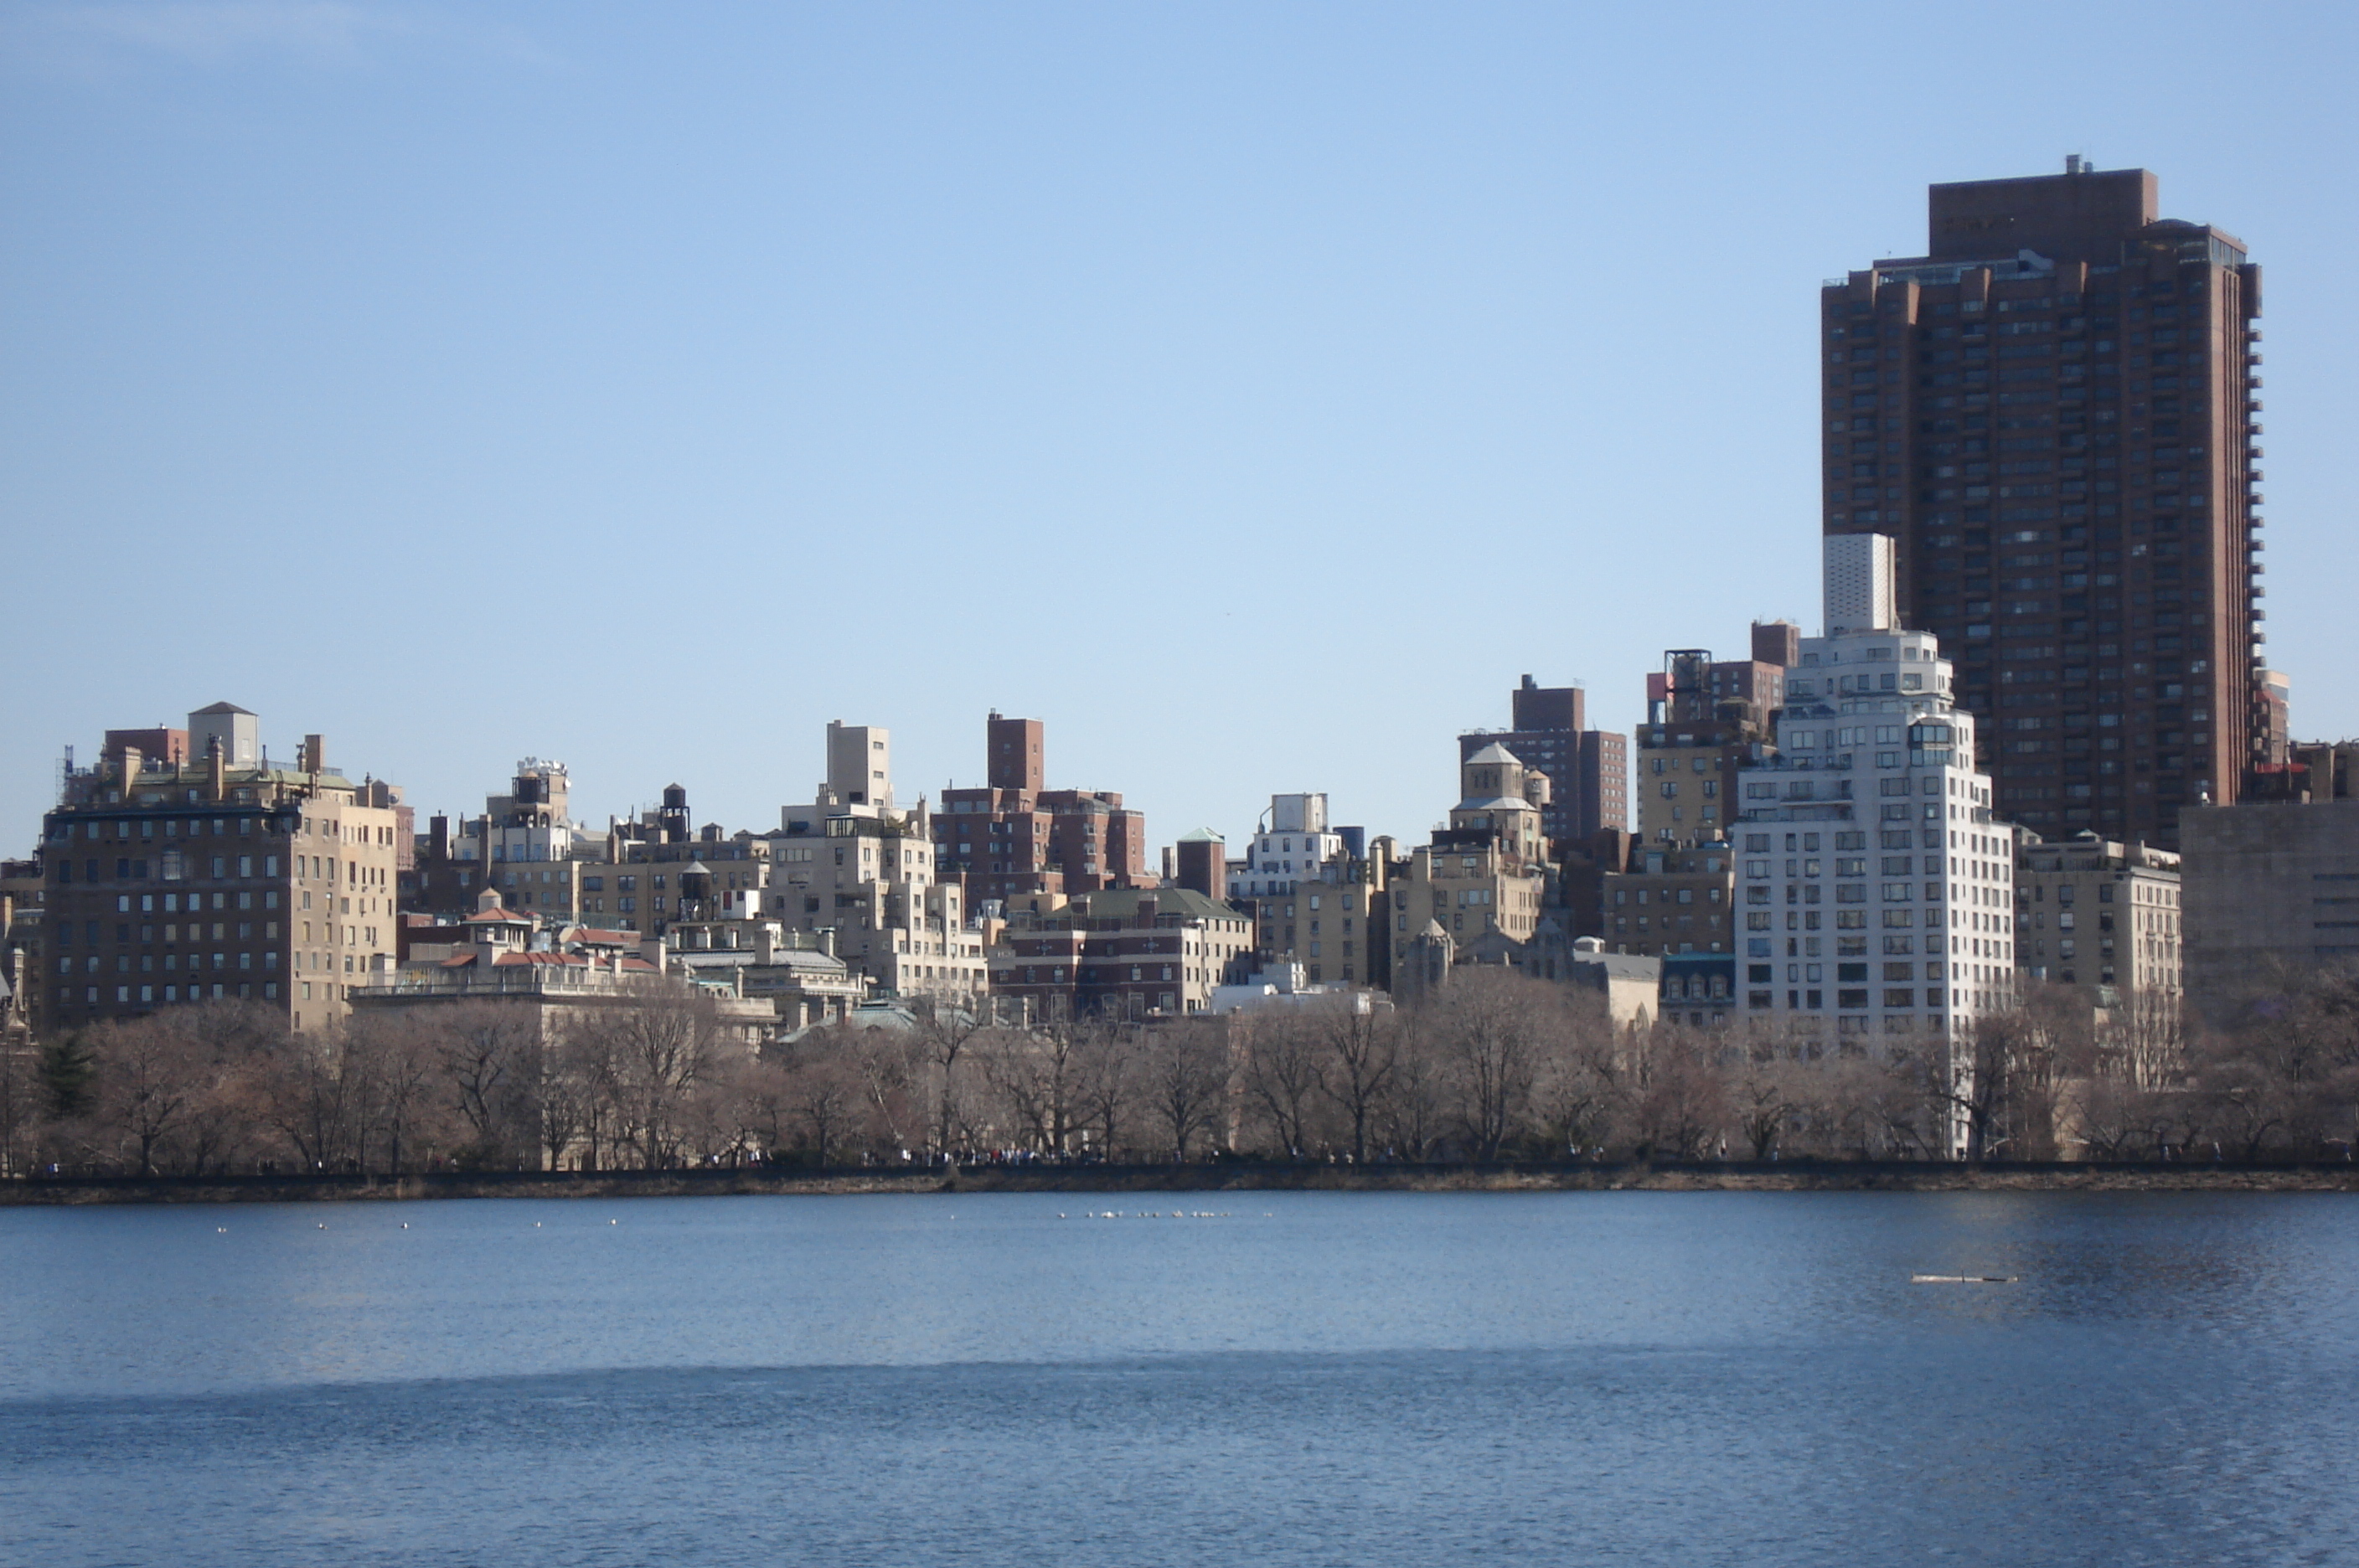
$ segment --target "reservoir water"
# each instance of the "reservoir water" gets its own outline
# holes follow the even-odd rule
[[[2341,1195],[1555,1193],[1496,1195],[1206,1192],[0,1209],[0,1564],[1016,1564],[1830,1563],[2352,1563],[2359,1554],[2359,1209]],[[2011,1284],[1912,1284],[1912,1274],[2013,1277]]]

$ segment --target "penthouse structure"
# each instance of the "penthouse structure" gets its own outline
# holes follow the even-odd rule
[[[2258,680],[2263,566],[2260,529],[2260,272],[2239,240],[2214,226],[2159,217],[2157,177],[2140,169],[2099,171],[2070,158],[2061,175],[1931,186],[1926,256],[1877,261],[1821,289],[1825,532],[1882,536],[1895,541],[1899,624],[1933,633],[1958,667],[1958,704],[1982,717],[2000,812],[2054,838],[2082,830],[2175,848],[2182,805],[2235,799],[2248,767],[2271,758],[2269,696]]]
[[[1363,827],[1331,825],[1325,793],[1276,794],[1243,859],[1233,866],[1226,885],[1237,908],[1254,920],[1254,956],[1258,969],[1278,975],[1298,968],[1309,985],[1383,985],[1389,976],[1389,889],[1393,866],[1390,840],[1380,836],[1371,846]]]
[[[473,911],[484,886],[497,887],[508,906],[558,921],[579,920],[583,912],[580,861],[595,843],[570,816],[570,777],[564,763],[530,757],[518,761],[507,793],[487,795],[483,813],[456,822],[439,812],[429,818],[426,833],[417,843],[414,865],[402,877],[402,909],[456,917]]]

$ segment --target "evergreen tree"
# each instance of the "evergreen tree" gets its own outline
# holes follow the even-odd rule
[[[96,1068],[92,1052],[79,1033],[71,1034],[43,1047],[36,1074],[51,1116],[62,1119],[80,1116],[91,1110]]]

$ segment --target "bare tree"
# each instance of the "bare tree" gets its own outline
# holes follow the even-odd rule
[[[1852,1120],[1859,1127],[1864,1151],[1876,1158],[1919,1158],[1945,1149],[1947,1116],[1951,1094],[1947,1064],[1937,1056],[1902,1054],[1884,1062],[1846,1058],[1844,1078],[1854,1097]]]
[[[1383,1133],[1391,1149],[1412,1160],[1429,1160],[1440,1152],[1449,1127],[1451,1075],[1432,1022],[1435,1009],[1430,1006],[1396,1014],[1392,1031],[1394,1049],[1381,1105]]]
[[[1545,1036],[1556,1026],[1562,1000],[1559,988],[1504,968],[1470,966],[1459,972],[1427,1007],[1451,1073],[1459,1135],[1470,1159],[1496,1160],[1527,1111]]]
[[[1147,1096],[1156,1123],[1174,1160],[1187,1162],[1195,1138],[1216,1128],[1230,1081],[1228,1046],[1220,1024],[1190,1020],[1169,1023],[1148,1031],[1145,1062]]]
[[[2090,1158],[2111,1160],[2147,1157],[2175,1139],[2171,1128],[2180,1119],[2188,1095],[2182,1087],[2144,1087],[2126,1075],[2105,1073],[2090,1077],[2077,1085],[2073,1104],[2073,1118],[2081,1143]]]
[[[595,1134],[600,1126],[610,1077],[602,1071],[604,1062],[597,1032],[582,1029],[579,1013],[567,1016],[536,1040],[529,1059],[530,1076],[529,1097],[534,1109],[537,1138],[547,1170],[563,1170],[566,1158],[572,1154],[578,1165],[596,1163]]]
[[[158,1174],[158,1157],[194,1105],[208,1093],[217,1068],[201,1043],[177,1026],[178,1020],[152,1017],[102,1026],[93,1031],[92,1052],[96,1067],[96,1115],[125,1148],[125,1162],[139,1176]]]
[[[807,1052],[796,1060],[791,1075],[791,1104],[809,1139],[816,1163],[823,1167],[832,1162],[832,1151],[841,1143],[853,1125],[863,1101],[860,1079],[832,1050]]]
[[[1720,1061],[1721,1042],[1681,1025],[1658,1024],[1646,1039],[1643,1054],[1644,1071],[1637,1108],[1638,1127],[1645,1151],[1690,1160],[1712,1154],[1729,1122],[1726,1080]]]
[[[2245,1160],[2257,1160],[2273,1143],[2284,1143],[2301,1113],[2299,1051],[2284,1034],[2256,1029],[2240,1035],[2211,1035],[2202,1039],[2192,1054],[2191,1106],[2208,1134]]]
[[[1323,1020],[1312,1016],[1281,1013],[1262,1015],[1244,1023],[1244,1083],[1247,1094],[1265,1115],[1278,1143],[1289,1160],[1304,1160],[1309,1152],[1308,1123],[1323,1092]]]
[[[962,1008],[927,1000],[916,1005],[916,1039],[936,1091],[931,1137],[935,1149],[948,1152],[957,1139],[965,1109],[964,1096],[971,1051],[985,1039],[991,1026],[987,1016],[981,1008]]]
[[[2178,996],[2147,989],[2109,1022],[2096,1070],[2120,1078],[2138,1089],[2150,1091],[2180,1083],[2186,1071],[2181,1004]]]
[[[1351,1006],[1321,1009],[1313,1015],[1325,1048],[1325,1060],[1317,1078],[1319,1088],[1332,1101],[1348,1125],[1352,1158],[1358,1163],[1368,1158],[1369,1138],[1394,1081],[1399,1045],[1397,1015],[1389,1009],[1380,1011],[1364,996],[1353,996]]]
[[[537,1161],[539,1138],[532,1101],[536,1063],[542,1045],[539,1010],[530,1002],[484,1000],[437,1005],[425,1018],[441,1084],[472,1136],[456,1154],[462,1163],[495,1168],[515,1165],[529,1150]],[[611,1009],[617,1016],[640,1010],[633,1007]]]
[[[349,1099],[353,1119],[352,1156],[365,1171],[372,1142],[381,1140],[385,1171],[397,1175],[410,1167],[421,1134],[430,1142],[446,1130],[446,1115],[439,1098],[442,1043],[427,1018],[413,1011],[371,1011],[356,1014],[342,1026],[339,1047],[340,1071],[356,1085]]]
[[[1077,1097],[1083,1120],[1096,1126],[1104,1157],[1112,1159],[1127,1147],[1132,1115],[1147,1092],[1140,1027],[1104,1019],[1098,1026],[1085,1029],[1076,1038],[1079,1073]]]
[[[688,1100],[713,1066],[718,1041],[713,1010],[708,1000],[656,981],[637,987],[629,1004],[600,1009],[589,1026],[612,1036],[624,1135],[634,1145],[642,1169],[668,1169],[680,1162]]]
[[[36,1118],[38,1096],[34,1051],[0,1033],[0,1181],[22,1174],[28,1164],[29,1133]]]
[[[2071,988],[2034,983],[2013,1008],[1977,1017],[1964,1040],[1952,1048],[1964,1055],[1962,1063],[1954,1062],[1940,1095],[1964,1119],[1966,1159],[1979,1160],[2009,1145],[2017,1158],[2052,1150],[2059,1040],[2071,1025],[2072,1014],[2086,1010]]]
[[[341,1040],[332,1034],[291,1036],[267,1055],[262,1075],[265,1115],[302,1165],[315,1171],[339,1168],[350,1138],[351,1097],[341,1062]]]
[[[1755,1160],[1766,1160],[1777,1151],[1790,1122],[1805,1108],[1805,1103],[1797,1093],[1796,1077],[1807,1069],[1776,1056],[1765,1056],[1747,1061],[1740,1070],[1731,1089],[1737,1125]]]
[[[1065,1153],[1078,1130],[1081,1115],[1082,1065],[1088,1057],[1087,1038],[1116,1026],[1101,1020],[1057,1019],[1027,1031],[995,1030],[983,1058],[983,1073],[1006,1108],[1013,1123],[1022,1129],[1030,1147],[1047,1153]]]
[[[886,1028],[852,1028],[840,1026],[822,1032],[836,1043],[843,1060],[852,1065],[875,1130],[888,1146],[907,1151],[913,1143],[922,1146],[930,1114],[924,1094],[925,1066],[909,1037]]]

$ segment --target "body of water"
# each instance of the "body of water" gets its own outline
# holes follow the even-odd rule
[[[2359,1558],[2359,1210],[2336,1194],[1031,1194],[0,1210],[0,1564],[842,1564],[2001,1563],[2334,1563]],[[2011,1285],[1912,1284],[1912,1274],[2015,1276]]]

